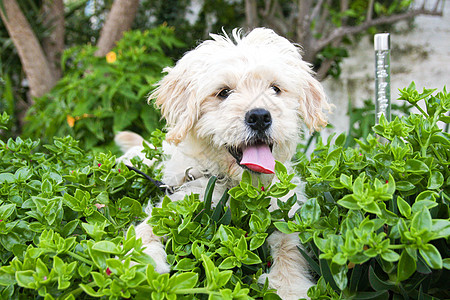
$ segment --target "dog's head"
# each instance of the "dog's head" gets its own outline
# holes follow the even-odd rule
[[[269,29],[259,28],[242,37],[239,30],[233,30],[233,39],[227,36],[211,35],[212,39],[204,42],[195,49],[185,54],[173,68],[166,68],[167,75],[160,81],[157,88],[150,98],[155,98],[167,122],[168,127],[167,140],[175,144],[182,142],[189,136],[193,136],[208,145],[210,152],[222,155],[211,159],[227,161],[231,164],[248,168],[256,172],[267,173],[273,172],[274,160],[285,162],[291,158],[298,142],[303,122],[311,131],[320,129],[327,124],[323,109],[329,109],[322,87],[313,77],[309,64],[303,61],[298,47]]]

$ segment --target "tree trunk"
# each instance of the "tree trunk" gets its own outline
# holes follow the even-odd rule
[[[27,20],[20,9],[20,8],[15,0],[3,0],[6,16],[1,8],[0,11],[0,15],[15,46],[17,50],[29,84],[30,94],[33,97],[41,97],[51,89],[55,85],[55,80],[51,71],[50,67],[39,42]]]
[[[139,0],[115,0],[113,4],[110,12],[102,29],[97,45],[98,49],[95,54],[97,56],[104,56],[114,47],[116,42],[121,39],[124,32],[130,29],[133,22],[134,21],[139,4]]]
[[[61,55],[64,49],[64,37],[65,33],[64,12],[64,5],[63,0],[45,0],[43,7],[44,23],[51,31],[49,36],[43,39],[43,47],[53,75],[56,80],[62,77],[62,73],[61,68]]]
[[[245,0],[245,10],[247,30],[249,31],[252,29],[256,28],[258,25],[258,20],[257,5],[256,0]]]

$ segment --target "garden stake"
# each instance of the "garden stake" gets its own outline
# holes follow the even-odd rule
[[[389,122],[390,120],[390,73],[390,37],[389,33],[382,33],[374,35],[375,63],[375,100],[376,98],[375,107],[375,123],[378,124],[382,113]]]

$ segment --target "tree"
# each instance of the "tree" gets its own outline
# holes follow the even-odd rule
[[[432,6],[429,1],[424,0],[422,6],[415,1],[374,1],[342,0],[338,1],[326,0],[299,0],[295,1],[267,0],[264,3],[252,0],[245,0],[246,10],[247,27],[266,26],[272,28],[281,34],[288,37],[301,45],[304,51],[304,59],[316,65],[318,79],[321,80],[325,78],[342,54],[343,41],[362,33],[371,28],[393,24],[401,20],[407,20],[419,15],[429,15],[442,16],[444,3],[440,0],[435,0]]]
[[[0,0],[0,16],[17,50],[24,71],[29,84],[29,88],[30,96],[28,100],[28,106],[21,109],[18,116],[20,124],[27,109],[33,102],[33,97],[40,97],[51,90],[58,80],[62,75],[60,61],[61,54],[65,47],[65,34],[64,5],[63,0],[43,0],[41,4],[41,16],[43,20],[43,26],[48,30],[48,34],[44,34],[41,42],[20,7],[18,1],[14,0]],[[122,36],[123,32],[130,29],[139,5],[139,0],[115,0],[111,7],[111,12],[100,35],[97,56],[101,56],[106,54]]]

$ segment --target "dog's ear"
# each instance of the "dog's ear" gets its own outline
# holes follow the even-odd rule
[[[166,141],[177,144],[183,140],[187,134],[193,127],[198,117],[198,106],[194,95],[193,94],[192,87],[187,74],[184,69],[179,63],[174,68],[165,68],[164,70],[167,74],[157,85],[157,87],[154,92],[150,95],[149,100],[155,99],[155,103],[161,110],[163,116],[167,122],[167,127],[168,131],[166,135]]]
[[[321,84],[314,78],[308,73],[303,91],[303,94],[300,100],[300,113],[305,123],[308,127],[310,131],[319,131],[328,124],[327,117],[324,111],[330,111],[331,107],[327,100],[327,98]]]

